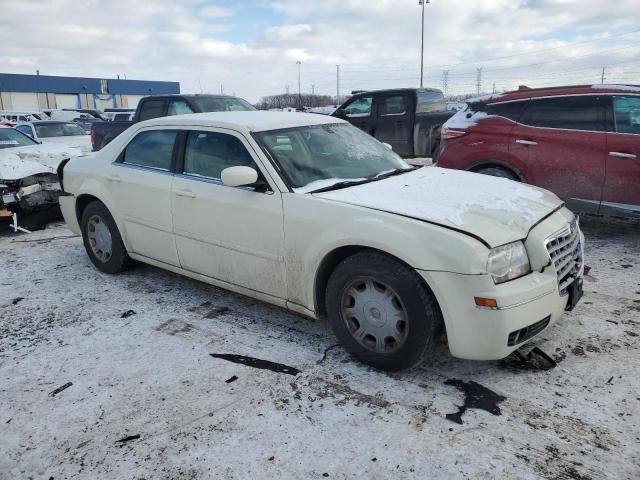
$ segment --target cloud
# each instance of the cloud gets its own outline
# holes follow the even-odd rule
[[[368,89],[418,85],[419,79],[420,39],[420,8],[417,3],[386,0],[260,1],[252,3],[194,0],[111,0],[107,2],[96,0],[2,0],[0,68],[13,73],[40,73],[111,78],[123,73],[129,78],[180,81],[183,92],[219,91],[222,83],[225,91],[256,101],[262,96],[283,91],[286,85],[297,85],[297,60],[302,61],[302,84],[305,91],[314,83],[317,93],[335,94],[336,64],[340,64],[342,92],[362,88]],[[607,80],[632,82],[639,67],[640,32],[620,35],[637,29],[637,0],[619,0],[614,7],[596,0],[484,0],[476,3],[465,0],[435,0],[425,7],[425,72],[427,85],[442,87],[443,70],[449,70],[448,88],[451,93],[475,92],[477,69],[482,68],[482,90],[513,88],[521,82],[533,86],[561,83],[594,82],[599,79],[602,65],[606,65]]]

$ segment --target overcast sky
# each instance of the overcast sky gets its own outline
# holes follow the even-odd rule
[[[353,90],[419,85],[420,37],[420,7],[417,0],[254,0],[249,2],[181,0],[0,0],[0,72],[41,74],[114,78],[118,74],[133,79],[180,81],[182,92],[219,92],[221,83],[225,93],[234,93],[254,102],[262,96],[283,92],[287,85],[297,93],[297,61],[302,61],[302,91],[336,95],[336,64],[341,64],[341,95]],[[477,69],[481,68],[481,91],[512,89],[523,83],[530,86],[599,82],[604,65],[606,81],[640,83],[640,8],[637,0],[433,0],[425,7],[425,86],[443,88],[443,70],[448,70],[448,93],[476,93]]]

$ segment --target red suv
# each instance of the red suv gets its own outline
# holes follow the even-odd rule
[[[437,166],[472,171],[511,179],[546,188],[565,200],[567,206],[579,212],[630,217],[640,216],[640,86],[612,85],[595,85],[531,89],[524,87],[517,91],[493,95],[469,101],[468,106],[445,123],[442,129],[442,144]]]

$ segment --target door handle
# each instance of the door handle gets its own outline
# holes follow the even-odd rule
[[[180,190],[175,192],[175,195],[178,196],[191,198],[195,198],[196,196],[197,195],[193,192],[189,190]]]
[[[107,180],[113,182],[119,182],[121,181],[121,177],[117,175],[111,175],[107,177]]]
[[[636,159],[638,155],[634,154],[621,152],[609,152],[609,156],[618,158],[629,159]]]
[[[529,145],[531,146],[538,145],[538,143],[534,141],[523,139],[519,139],[515,140],[515,143],[525,145]]]

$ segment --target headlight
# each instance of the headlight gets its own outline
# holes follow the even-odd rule
[[[523,242],[519,241],[495,248],[490,251],[487,266],[487,270],[492,276],[495,284],[499,284],[511,280],[521,277],[531,272],[531,269],[528,256]]]

